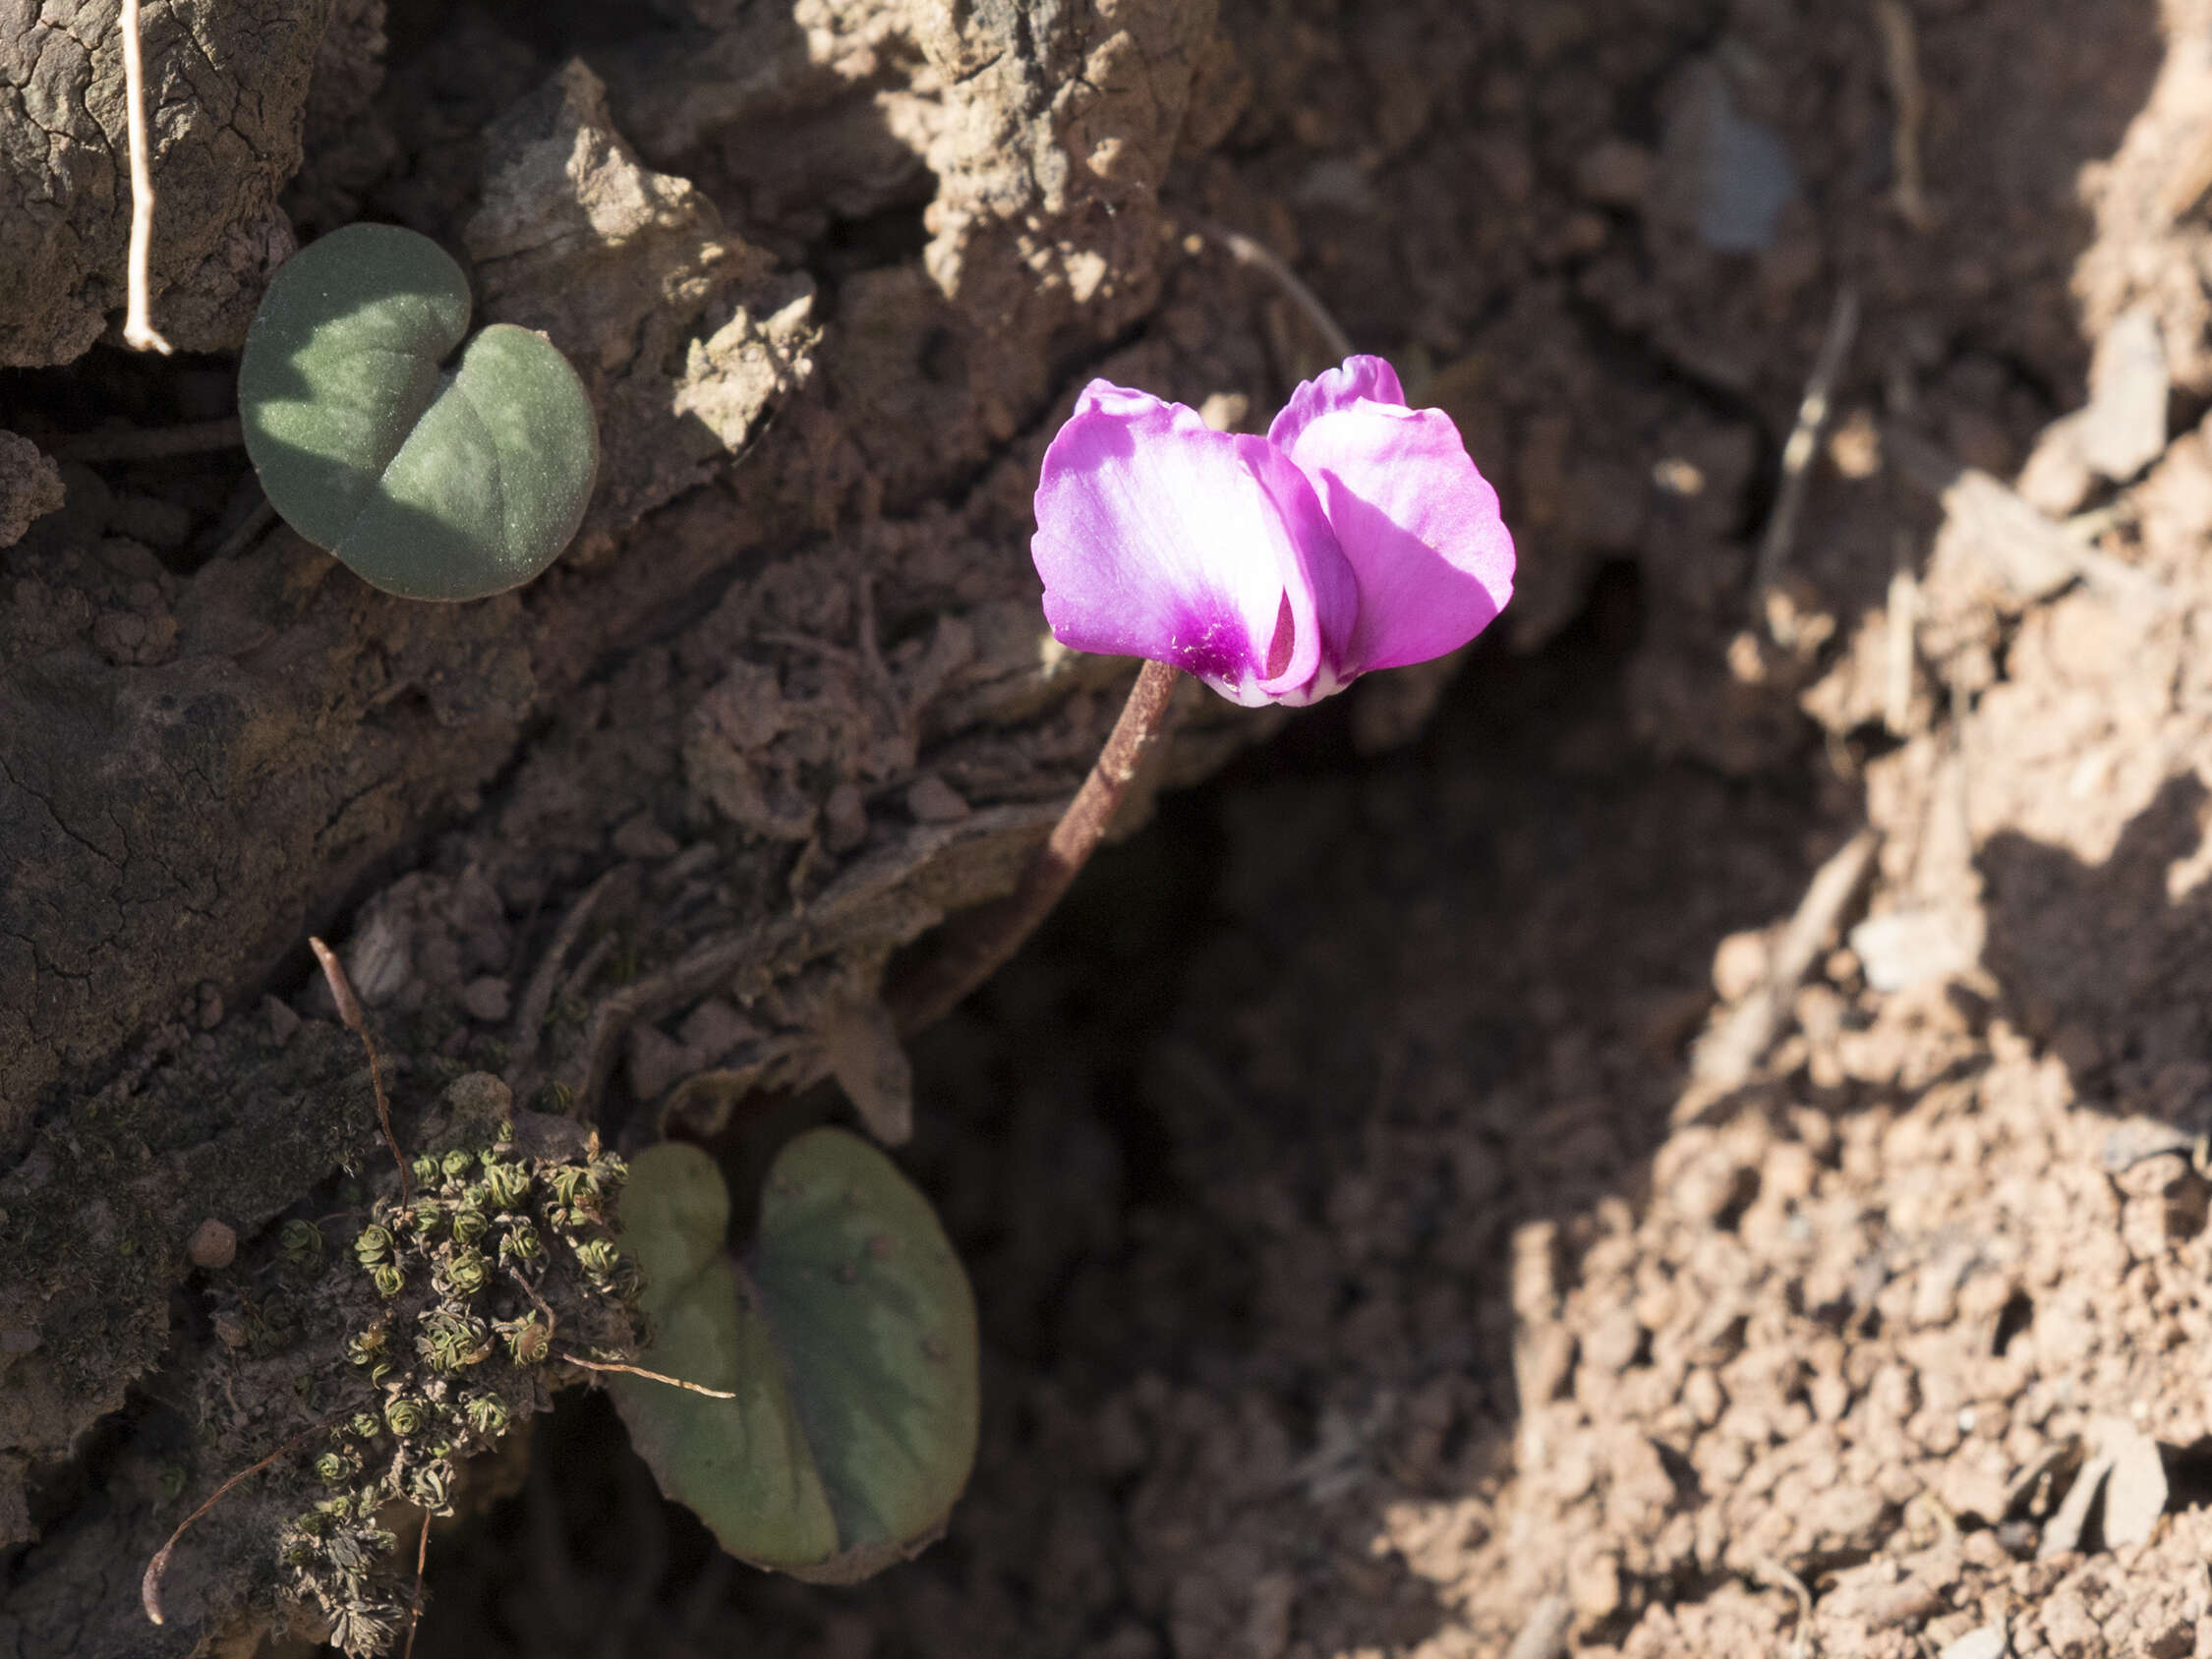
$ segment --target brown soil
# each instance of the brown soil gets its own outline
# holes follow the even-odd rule
[[[980,6],[951,34],[901,5],[663,3],[689,35],[610,37],[587,8],[396,9],[379,91],[378,6],[340,6],[314,72],[358,121],[316,124],[285,204],[305,235],[356,215],[413,222],[472,254],[491,309],[569,338],[610,420],[611,482],[568,566],[520,600],[426,622],[334,581],[282,534],[207,557],[235,529],[238,478],[152,461],[52,469],[0,442],[9,679],[0,947],[34,959],[0,1100],[0,1228],[29,1269],[1,1297],[0,1443],[1,1656],[189,1651],[235,1583],[210,1567],[183,1632],[158,1649],[129,1606],[147,1536],[275,1418],[186,1421],[232,1281],[181,1259],[209,1214],[255,1237],[371,1140],[353,1058],[289,949],[310,922],[341,934],[417,1093],[470,1065],[578,1086],[613,1135],[712,1131],[741,1096],[836,1111],[827,1039],[944,910],[999,889],[1111,716],[1112,673],[1037,671],[1024,500],[1055,400],[1099,371],[1261,421],[1314,353],[1280,295],[1195,235],[1208,218],[1257,232],[1468,431],[1522,542],[1523,593],[1457,675],[1401,675],[1276,727],[1205,706],[1172,792],[994,986],[914,1048],[912,1157],[974,1272],[987,1342],[983,1460],[944,1542],[857,1591],[821,1590],[736,1569],[656,1494],[602,1401],[569,1396],[434,1546],[422,1653],[1155,1659],[1594,1654],[2179,1655],[2212,1652],[2212,891],[2211,436],[2211,96],[2203,0],[1932,0],[1817,12],[1773,3],[1252,0],[1101,7],[1095,30],[1045,7]],[[12,382],[32,439],[61,450],[95,417],[207,418],[209,362],[156,370],[99,355]],[[1846,288],[1860,316],[1790,542],[1755,587],[1803,385]],[[111,767],[73,772],[20,729],[69,718]],[[519,1053],[511,1013],[553,956],[556,1017]],[[1706,189],[1717,131],[1736,134],[1732,198]],[[190,819],[170,863],[130,855]],[[1900,93],[1901,19],[1925,108]]]

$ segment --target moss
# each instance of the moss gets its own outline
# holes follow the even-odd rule
[[[610,1356],[630,1351],[636,1285],[621,1273],[608,1221],[626,1171],[590,1136],[551,1155],[531,1156],[519,1143],[503,1087],[477,1073],[446,1090],[447,1123],[412,1163],[404,1200],[394,1173],[346,1249],[331,1251],[333,1271],[350,1283],[353,1323],[342,1344],[352,1408],[322,1436],[310,1467],[322,1494],[283,1524],[274,1551],[285,1590],[330,1625],[332,1642],[353,1655],[381,1651],[404,1623],[411,1587],[388,1557],[390,1538],[376,1519],[395,1500],[435,1513],[449,1512],[461,1460],[486,1450],[548,1400],[548,1371],[560,1371],[559,1347],[576,1344]]]

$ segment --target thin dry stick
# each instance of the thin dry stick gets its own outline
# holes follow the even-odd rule
[[[1107,741],[1083,785],[1031,861],[1011,897],[978,909],[947,929],[948,942],[925,967],[887,999],[901,1034],[910,1034],[934,1024],[1010,959],[1054,906],[1090,856],[1113,818],[1147,750],[1165,731],[1180,671],[1158,661],[1146,661]]]
[[[237,1485],[263,1469],[347,1415],[339,1411],[300,1432],[256,1463],[225,1480],[204,1503],[182,1521],[149,1562],[142,1578],[142,1604],[150,1622],[158,1626],[164,1623],[160,1594],[161,1581],[175,1547],[185,1532]]]
[[[1893,103],[1892,165],[1896,178],[1892,200],[1900,216],[1916,231],[1927,231],[1933,219],[1924,193],[1919,138],[1925,121],[1926,95],[1917,61],[1917,44],[1911,15],[1903,0],[1874,0],[1877,24],[1883,35],[1887,70]]]
[[[558,1325],[557,1316],[534,1285],[510,1264],[508,1268],[509,1275],[522,1287],[546,1320],[547,1342],[549,1345]]]
[[[125,68],[129,159],[133,203],[128,253],[128,289],[124,341],[135,350],[150,350],[168,356],[174,347],[151,326],[148,288],[149,254],[155,199],[150,178],[140,26],[140,0],[121,0],[120,28]]]
[[[339,959],[321,940],[311,937],[309,943],[328,982],[342,1022],[362,1040],[368,1056],[372,1084],[382,1134],[398,1168],[402,1207],[410,1202],[411,1184],[407,1163],[401,1152],[392,1127],[388,1101],[382,1082],[379,1058],[357,998]]]
[[[513,1058],[506,1077],[510,1087],[519,1090],[535,1059],[547,1014],[560,980],[561,970],[597,906],[622,867],[616,866],[593,882],[572,905],[557,929],[546,955],[530,979],[515,1018],[512,1041]]]
[[[709,938],[666,969],[632,982],[599,1001],[591,1013],[576,1068],[568,1116],[588,1120],[615,1062],[621,1041],[638,1018],[657,1018],[688,999],[702,994],[753,962],[767,960],[795,928],[788,919]]]
[[[1574,1614],[1573,1605],[1566,1596],[1555,1593],[1542,1599],[1530,1613],[1505,1659],[1558,1659],[1568,1652]]]
[[[210,563],[230,558],[242,551],[264,531],[275,515],[274,507],[264,498],[223,542],[211,556]]]
[[[242,421],[234,416],[207,421],[148,429],[127,428],[90,432],[51,445],[51,451],[57,459],[90,464],[122,460],[156,459],[240,447],[244,444]]]
[[[1782,457],[1780,488],[1763,540],[1756,570],[1754,604],[1762,604],[1781,573],[1792,544],[1815,450],[1830,414],[1832,391],[1854,338],[1859,320],[1859,303],[1855,288],[1847,285],[1839,292]]]
[[[586,1370],[625,1372],[715,1398],[735,1399],[734,1395],[622,1363],[590,1361],[563,1350],[555,1350],[555,1357]],[[524,1290],[546,1319],[549,1344],[558,1323],[557,1317],[534,1285],[510,1264],[509,1274]]]
[[[1896,538],[1892,572],[1888,592],[1887,607],[1884,714],[1885,727],[1892,736],[1903,739],[1911,735],[1910,728],[1918,606],[1918,586],[1912,563],[1912,542],[1901,530]]]
[[[556,1357],[563,1362],[594,1372],[612,1372],[633,1375],[716,1399],[733,1400],[738,1397],[732,1392],[719,1390],[626,1363],[592,1361],[563,1350],[556,1350]]]
[[[1872,828],[1862,828],[1817,870],[1774,953],[1766,981],[1696,1046],[1691,1057],[1693,1079],[1709,1091],[1733,1089],[1746,1081],[1780,1034],[1785,1017],[1827,936],[1836,925],[1870,870],[1882,837]],[[1693,1092],[1683,1103],[1710,1101],[1712,1095]]]
[[[1813,1618],[1813,1597],[1801,1577],[1773,1557],[1762,1557],[1750,1564],[1743,1575],[1756,1585],[1764,1583],[1786,1590],[1796,1601],[1799,1613],[1797,1631],[1789,1651],[1793,1659],[1798,1659],[1807,1652]]]
[[[402,1659],[411,1659],[418,1629],[427,1573],[427,1550],[433,1516],[432,1512],[426,1508],[419,1539],[417,1566],[417,1577],[410,1605],[407,1637]]]
[[[1239,262],[1259,269],[1271,278],[1297,306],[1320,335],[1334,358],[1340,361],[1355,353],[1351,340],[1320,300],[1272,250],[1252,237],[1210,220],[1200,219],[1193,222],[1200,233],[1216,242]]]

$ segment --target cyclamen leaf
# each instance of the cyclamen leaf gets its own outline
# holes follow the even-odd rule
[[[637,1377],[614,1375],[609,1385],[637,1448],[667,1494],[689,1506],[735,1557],[822,1581],[851,1582],[914,1553],[939,1534],[973,1465],[979,1425],[976,1314],[966,1278],[926,1200],[879,1150],[845,1131],[823,1127],[794,1138],[774,1161],[763,1192],[757,1240],[742,1262],[725,1247],[730,1200],[715,1161],[693,1146],[664,1143],[634,1159],[621,1202],[622,1245],[647,1276],[643,1303],[655,1333],[644,1363],[670,1375],[736,1393],[735,1401],[714,1400]]]
[[[460,267],[431,240],[398,227],[355,224],[320,239],[278,270],[253,322],[240,368],[240,402],[247,446],[270,501],[290,525],[382,591],[409,598],[465,601],[528,582],[551,564],[575,534],[590,496],[598,460],[596,425],[584,388],[562,355],[540,335],[495,323],[470,341],[450,370],[441,367],[465,337],[471,303]]]

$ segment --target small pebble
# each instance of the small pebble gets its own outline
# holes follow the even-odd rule
[[[1588,200],[1610,206],[1631,207],[1640,205],[1651,188],[1658,160],[1648,149],[1618,139],[1607,139],[1586,153],[1576,167],[1574,181],[1577,192]]]
[[[2008,1639],[2006,1628],[2002,1623],[1983,1626],[1958,1637],[1942,1649],[1940,1659],[2004,1659],[2008,1650]]]
[[[495,1024],[504,1021],[509,1015],[511,1001],[510,987],[504,979],[494,976],[483,976],[469,982],[461,992],[462,1004],[471,1017],[483,1023]]]
[[[192,1235],[188,1245],[188,1255],[196,1267],[208,1270],[217,1270],[228,1267],[235,1260],[237,1249],[237,1236],[234,1230],[220,1220],[209,1218],[202,1223]]]
[[[921,777],[909,788],[906,799],[909,810],[917,822],[925,824],[940,824],[958,822],[968,816],[971,810],[968,803],[940,777],[933,773]]]

